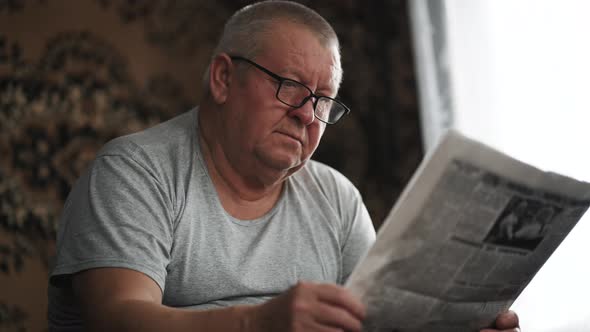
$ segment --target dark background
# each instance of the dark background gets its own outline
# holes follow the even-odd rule
[[[233,12],[252,1],[144,0],[0,0],[0,331],[45,331],[46,289],[48,267],[55,249],[55,233],[57,221],[70,187],[101,146],[109,139],[150,126],[181,113],[198,104],[201,94],[201,77],[224,22]],[[315,158],[340,170],[358,185],[377,229],[422,157],[413,60],[406,1],[317,0],[300,2],[312,7],[332,23],[341,40],[344,79],[339,97],[352,109],[352,113],[338,124],[328,128]]]

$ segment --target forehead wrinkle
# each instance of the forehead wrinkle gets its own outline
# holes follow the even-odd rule
[[[264,41],[270,43],[265,45],[271,47],[283,43],[286,53],[286,57],[283,68],[275,68],[277,74],[283,77],[298,81],[309,87],[313,83],[314,77],[319,77],[318,85],[315,92],[320,91],[328,91],[327,95],[335,95],[338,91],[342,74],[341,70],[340,59],[337,42],[329,41],[326,45],[318,36],[311,35],[312,43],[317,43],[318,47],[314,49],[307,48],[301,49],[297,39],[290,38],[284,34],[278,34],[277,30],[268,30],[268,38]],[[307,63],[310,61],[325,59],[326,54],[329,54],[330,62],[328,75],[324,76],[322,68],[326,68],[315,63]],[[286,22],[281,27],[291,26],[300,31],[306,31],[313,34],[307,27],[291,22]]]

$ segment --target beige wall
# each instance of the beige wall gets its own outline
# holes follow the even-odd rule
[[[11,331],[23,326],[27,331],[42,331],[45,327],[47,265],[54,249],[55,226],[69,188],[103,143],[114,137],[141,129],[183,112],[199,102],[202,74],[224,20],[245,1],[183,1],[157,0],[132,2],[121,0],[55,0],[49,1],[15,0],[0,3],[0,331]],[[302,2],[312,6],[332,22],[341,39],[345,75],[340,97],[352,110],[351,115],[337,125],[329,128],[315,157],[339,169],[359,187],[377,227],[422,156],[405,1],[382,1],[378,2],[322,0]]]

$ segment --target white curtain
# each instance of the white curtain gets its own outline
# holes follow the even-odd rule
[[[590,182],[590,42],[590,1],[580,0],[410,0],[410,13],[412,18],[422,117],[426,149],[430,148],[446,127],[454,127],[471,136],[542,169],[554,171]],[[513,307],[521,317],[523,332],[590,331],[590,262],[590,213],[587,213],[515,303]]]

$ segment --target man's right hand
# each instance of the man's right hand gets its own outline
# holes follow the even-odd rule
[[[249,325],[251,331],[277,331],[296,332],[300,331],[313,332],[336,332],[341,331],[360,332],[362,328],[362,321],[365,316],[365,306],[345,288],[334,284],[322,284],[307,282],[300,282],[277,297],[259,306],[253,308],[253,315]]]

